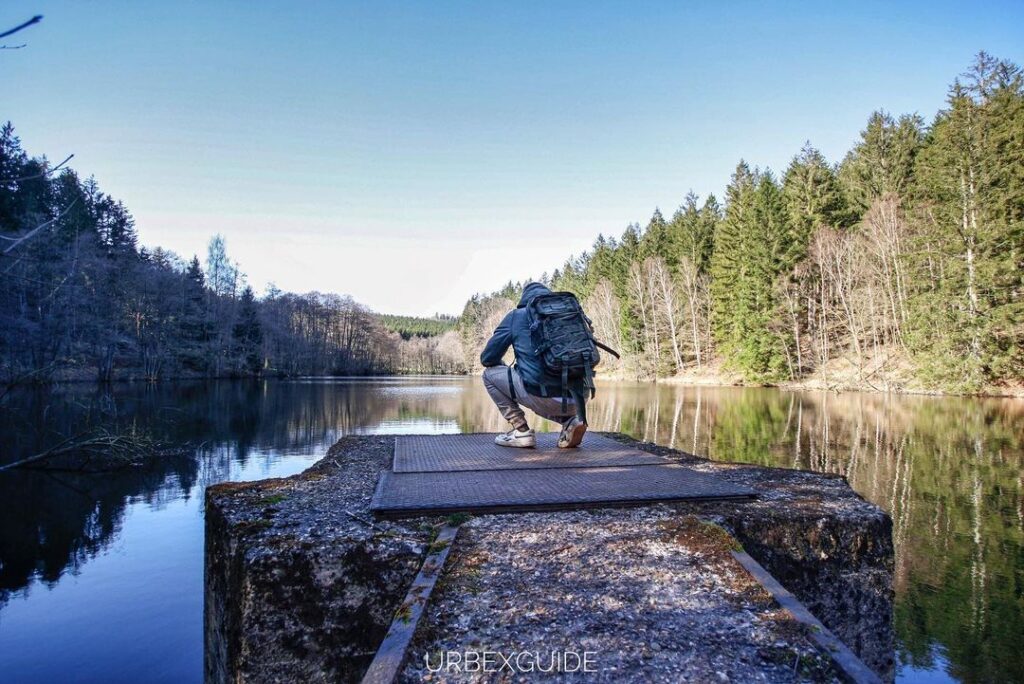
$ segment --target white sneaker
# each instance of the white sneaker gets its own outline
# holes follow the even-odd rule
[[[525,448],[534,448],[536,444],[535,432],[532,428],[524,431],[513,429],[505,433],[498,435],[495,439],[495,443],[501,446]]]
[[[588,425],[577,417],[573,417],[564,425],[559,438],[557,446],[560,448],[576,448],[582,441]]]

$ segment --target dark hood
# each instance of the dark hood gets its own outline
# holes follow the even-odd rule
[[[546,294],[550,294],[550,289],[541,283],[531,282],[525,286],[517,308],[522,308],[528,305],[531,300],[539,295]]]

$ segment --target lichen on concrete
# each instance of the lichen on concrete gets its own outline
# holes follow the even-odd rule
[[[384,635],[397,606],[419,568],[421,557],[432,536],[431,527],[372,521],[367,511],[377,474],[389,461],[393,439],[366,437],[340,440],[323,460],[300,476],[250,483],[216,485],[206,492],[206,681],[358,681]]]

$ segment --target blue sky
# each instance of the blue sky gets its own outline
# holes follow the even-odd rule
[[[873,109],[921,113],[927,120],[942,106],[947,86],[980,49],[1024,63],[1024,2],[686,3],[540,3],[60,2],[9,0],[0,5],[0,26],[12,26],[39,12],[46,19],[17,37],[29,47],[0,53],[0,118],[12,119],[28,151],[58,160],[74,152],[74,167],[130,207],[144,244],[202,256],[210,235],[219,232],[257,291],[271,281],[284,290],[345,292],[379,311],[416,314],[457,313],[469,294],[552,269],[589,246],[598,233],[619,235],[630,221],[646,222],[655,207],[670,215],[689,190],[720,195],[739,158],[780,172],[808,138],[835,162],[849,149]]]

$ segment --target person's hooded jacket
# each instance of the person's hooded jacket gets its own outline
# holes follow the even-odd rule
[[[526,285],[516,309],[508,313],[497,327],[481,354],[480,361],[485,368],[501,365],[505,354],[511,345],[515,355],[515,367],[523,381],[524,386],[530,394],[537,396],[546,396],[558,397],[562,395],[561,377],[547,372],[540,357],[536,354],[529,326],[529,315],[526,308],[532,299],[539,295],[551,293],[550,289],[540,283],[533,282]],[[582,381],[574,381],[570,383],[570,391],[580,392],[584,389]]]

